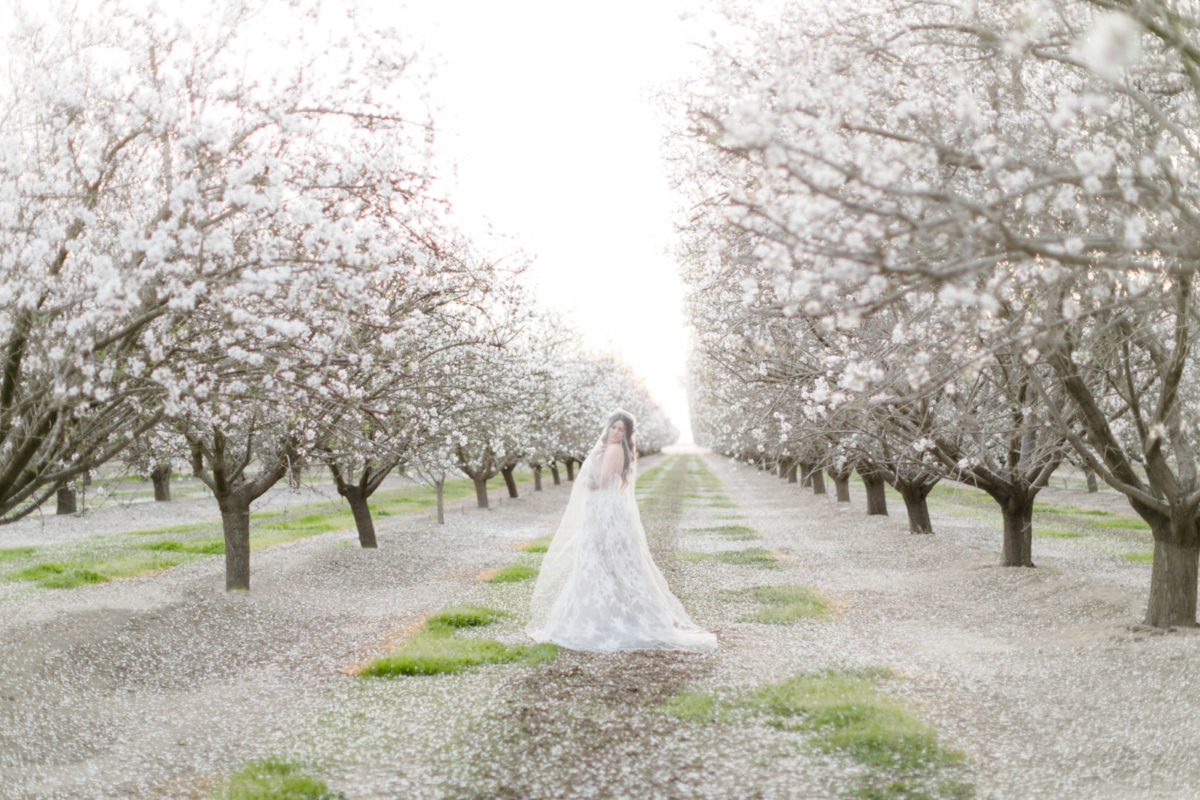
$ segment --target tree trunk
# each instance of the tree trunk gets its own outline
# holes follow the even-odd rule
[[[1023,502],[1019,499],[1011,499],[1001,507],[1004,525],[1002,556],[1002,566],[1015,567],[1033,567],[1032,556],[1032,512],[1033,502],[1031,498]]]
[[[509,497],[513,499],[518,498],[518,491],[516,483],[513,476],[515,466],[506,466],[501,469],[502,475],[508,491]]]
[[[1087,491],[1090,493],[1096,493],[1099,491],[1097,479],[1095,473],[1090,470],[1085,470],[1085,477],[1087,484]]]
[[[810,474],[810,480],[813,490],[814,495],[822,495],[826,494],[826,490],[823,471],[821,468],[815,468]]]
[[[851,474],[849,471],[840,473],[831,470],[830,474],[834,482],[837,502],[842,503],[847,503],[851,502],[849,481]]]
[[[542,466],[538,464],[532,466],[534,479],[534,491],[543,491],[542,482]]]
[[[170,481],[172,470],[170,465],[159,465],[152,470],[150,476],[153,483],[155,502],[167,502],[171,500],[170,491]]]
[[[549,466],[551,471],[553,485],[557,486],[561,486],[561,479],[558,467],[556,462],[552,462]]]
[[[882,477],[859,473],[863,481],[867,498],[867,515],[888,515],[885,490],[885,483]]]
[[[75,490],[71,487],[67,486],[62,486],[57,491],[56,498],[57,502],[56,511],[56,515],[65,515],[77,513],[77,503]]]
[[[250,564],[249,501],[239,493],[234,493],[217,498],[222,518],[225,548],[226,590],[250,590]]]
[[[928,490],[910,483],[902,483],[898,482],[896,488],[901,494],[905,504],[911,534],[932,534],[933,530],[927,502]]]
[[[302,485],[302,481],[304,469],[304,464],[298,461],[292,461],[289,468],[290,474],[290,482],[293,487],[298,488]]]
[[[801,462],[800,467],[800,480],[802,488],[810,488],[813,486],[812,469],[811,463]]]
[[[444,492],[444,477],[435,483],[437,506],[437,517],[439,525],[445,525]]]
[[[377,540],[369,505],[368,499],[360,485],[347,486],[343,494],[350,506],[358,533],[361,548],[378,548]]]
[[[1197,561],[1200,556],[1200,546],[1181,545],[1159,538],[1156,534],[1149,597],[1145,624],[1161,628],[1173,626],[1195,627],[1197,608]],[[1193,540],[1193,536],[1186,536],[1185,541]]]
[[[473,478],[477,500],[477,507],[483,509],[489,508],[487,478]]]
[[[790,461],[787,475],[788,483],[793,484],[798,482],[797,474],[797,465],[795,461]]]
[[[567,475],[568,481],[573,482],[575,478],[574,473],[574,459],[567,458],[565,461],[567,471]]]

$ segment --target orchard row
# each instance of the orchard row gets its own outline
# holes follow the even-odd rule
[[[1105,0],[951,3],[870,0],[851,4],[795,4],[764,20],[743,9],[728,12],[737,41],[713,49],[709,67],[678,100],[688,113],[673,137],[672,157],[690,209],[681,250],[697,347],[691,366],[693,428],[699,442],[748,460],[827,471],[840,486],[855,469],[877,500],[888,482],[904,497],[913,533],[932,532],[925,498],[937,481],[955,480],[980,488],[995,500],[1004,522],[1002,564],[1032,567],[1032,510],[1053,471],[1069,461],[1124,495],[1154,534],[1154,557],[1146,623],[1156,626],[1195,625],[1200,544],[1200,377],[1193,343],[1200,325],[1200,141],[1200,19],[1192,6],[1163,2],[1115,3]]]
[[[487,479],[524,461],[536,469],[585,457],[609,411],[622,405],[638,417],[640,448],[654,450],[673,440],[676,433],[628,368],[613,357],[584,353],[571,326],[535,309],[519,278],[527,262],[519,253],[496,259],[449,223],[448,202],[437,193],[434,123],[424,104],[427,77],[415,55],[398,36],[333,6],[290,5],[285,26],[257,4],[199,3],[167,15],[142,4],[106,2],[89,11],[63,5],[45,16],[17,6],[0,93],[0,514],[0,523],[19,519],[107,462],[122,458],[160,482],[183,464],[214,492],[224,520],[228,588],[249,587],[249,505],[298,465],[327,467],[358,518],[364,545],[375,542],[366,499],[397,466],[440,486],[447,472],[462,471],[474,479],[484,506]]]

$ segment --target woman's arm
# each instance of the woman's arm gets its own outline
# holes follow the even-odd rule
[[[609,445],[605,447],[600,464],[599,482],[601,486],[606,485],[606,482],[611,475],[621,475],[624,467],[624,457],[623,448],[617,445]]]

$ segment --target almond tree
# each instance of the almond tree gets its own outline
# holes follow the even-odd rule
[[[1170,4],[1061,0],[1034,7],[991,2],[960,8],[948,4],[894,3],[878,8],[831,8],[821,15],[789,9],[777,24],[764,24],[747,51],[716,56],[710,96],[738,99],[724,106],[699,98],[694,108],[697,132],[714,142],[710,172],[717,173],[733,163],[725,202],[731,223],[755,241],[759,259],[788,280],[791,309],[846,325],[913,292],[931,292],[964,342],[979,328],[990,331],[998,358],[1034,368],[1019,392],[1040,398],[1055,427],[1088,466],[1126,496],[1153,531],[1156,550],[1146,622],[1153,625],[1195,624],[1200,481],[1192,464],[1195,413],[1185,385],[1190,366],[1195,272],[1189,233],[1197,217],[1195,144],[1197,24]],[[990,355],[961,351],[961,369]]]
[[[428,125],[407,100],[422,90],[405,76],[412,60],[389,34],[364,30],[344,39],[325,29],[317,10],[301,10],[288,58],[247,73],[243,65],[267,35],[249,7],[235,6],[189,24],[176,18],[106,6],[104,23],[72,18],[80,36],[105,49],[105,60],[76,69],[74,80],[98,84],[96,69],[117,69],[113,85],[95,93],[108,104],[91,103],[75,119],[88,140],[109,141],[115,134],[132,155],[120,163],[121,195],[95,242],[88,272],[78,280],[135,307],[140,327],[122,327],[120,339],[105,342],[104,357],[121,359],[103,376],[158,402],[136,408],[136,433],[164,418],[187,440],[192,469],[216,493],[225,525],[227,588],[249,588],[248,505],[323,439],[340,415],[314,415],[334,400],[352,409],[360,398],[337,362],[356,318],[368,317],[380,294],[369,290],[411,274],[407,253],[426,236],[438,206],[427,199]],[[89,365],[79,357],[78,372],[85,380]]]

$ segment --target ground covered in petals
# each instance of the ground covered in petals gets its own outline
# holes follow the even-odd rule
[[[570,489],[566,485],[500,502],[492,512],[452,504],[446,527],[435,525],[426,506],[378,518],[379,550],[363,551],[332,509],[302,509],[262,535],[286,533],[255,551],[252,592],[224,593],[219,556],[202,550],[211,522],[194,499],[135,543],[179,541],[147,552],[176,558],[160,570],[59,588],[15,574],[39,562],[36,543],[23,541],[0,561],[8,585],[0,599],[0,798],[284,796],[366,798],[744,798],[1193,797],[1200,782],[1200,676],[1185,667],[1199,656],[1200,637],[1183,631],[1154,636],[1132,626],[1146,598],[1145,534],[1112,496],[1069,487],[1046,493],[1036,516],[1035,570],[996,568],[1000,520],[989,499],[963,487],[940,487],[931,499],[935,536],[909,536],[898,502],[891,517],[864,517],[860,486],[848,505],[712,455],[681,451],[644,460],[638,496],[654,556],[696,622],[717,633],[721,647],[711,655],[645,652],[602,656],[531,645],[522,630],[537,569]],[[107,538],[129,535],[101,512],[94,516]],[[55,546],[85,540],[62,532]]]

